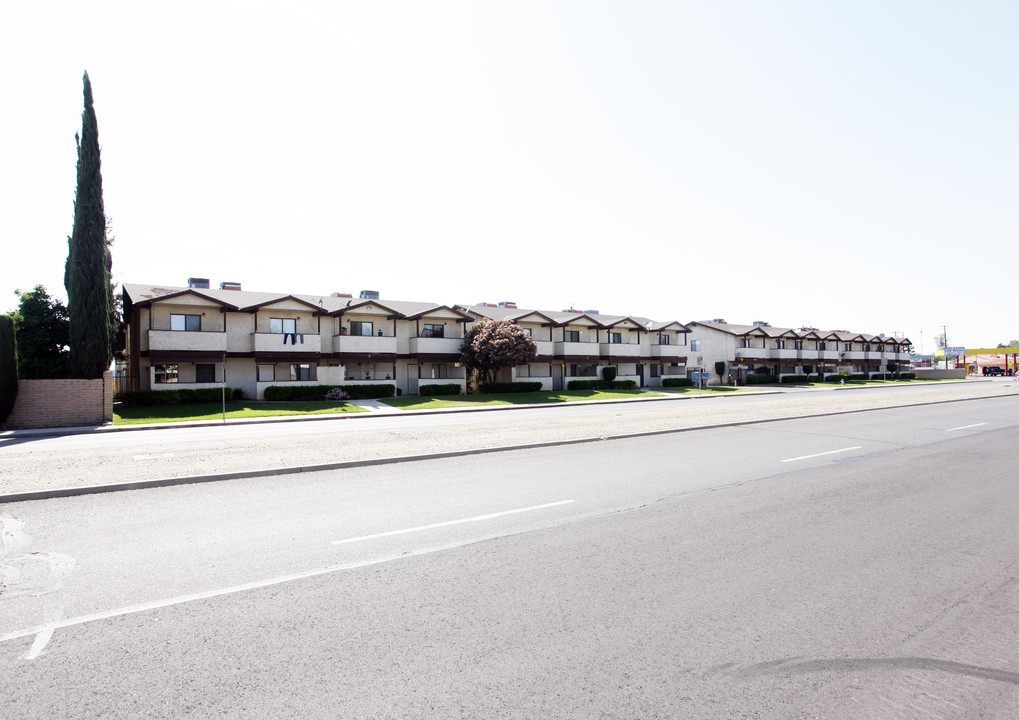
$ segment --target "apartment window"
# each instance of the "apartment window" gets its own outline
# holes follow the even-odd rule
[[[653,378],[657,378],[661,376],[661,365],[657,364],[651,364],[650,367],[650,376]]]
[[[786,341],[781,339],[780,339],[776,341],[776,347],[779,349],[785,349],[786,347]]]
[[[533,333],[531,328],[525,328],[521,327],[520,330],[529,337],[532,337]]]
[[[169,383],[177,383],[179,377],[178,364],[160,364],[154,366],[154,382],[158,384]]]
[[[446,379],[448,376],[448,368],[446,364],[431,364],[431,379]]]
[[[659,344],[664,345],[671,345],[671,336],[663,333],[659,335]]]
[[[257,375],[258,382],[275,382],[275,366],[272,364],[258,364]]]
[[[826,350],[826,343],[824,342],[818,342],[818,350],[822,351]]]
[[[564,330],[564,342],[580,342],[580,331],[576,330]]]
[[[530,377],[530,365],[521,365],[516,367],[516,375],[518,378],[525,377]]]
[[[196,376],[195,381],[201,383],[215,383],[215,364],[211,363],[199,363],[195,365]]]
[[[751,347],[750,340],[749,338],[743,337],[741,338],[740,339],[740,345],[738,345],[742,348],[749,348]]]
[[[173,331],[201,331],[201,316],[196,314],[171,314],[170,319],[170,329]]]
[[[352,336],[373,336],[373,323],[369,321],[351,321],[350,326],[350,331]]]
[[[797,340],[793,342],[796,350],[803,350],[803,341],[801,340]]]
[[[428,338],[444,338],[444,326],[441,324],[424,324],[421,337]],[[369,330],[369,334],[371,334]]]
[[[867,352],[871,352],[871,345],[867,344],[864,347],[864,351]]]
[[[270,318],[270,333],[283,334],[292,334],[297,332],[296,327],[296,318]]]
[[[578,364],[569,364],[569,377],[578,377],[582,375],[582,366]]]
[[[622,334],[619,332],[609,332],[608,335],[610,344],[622,344]]]
[[[690,345],[691,351],[695,352],[699,352],[701,349],[701,340],[695,339],[696,340],[691,340]]]
[[[303,364],[295,363],[290,365],[290,381],[309,381],[312,379],[311,374],[311,368],[310,364]]]
[[[843,350],[849,352],[852,348],[852,344],[850,343],[846,343],[845,342]]]

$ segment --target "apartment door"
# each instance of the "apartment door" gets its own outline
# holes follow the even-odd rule
[[[639,363],[637,364],[638,384],[639,387],[645,387],[644,370],[644,364]]]
[[[408,364],[408,395],[417,395],[419,391],[419,366],[416,364]]]
[[[563,390],[564,386],[563,379],[564,381],[563,372],[564,366],[560,363],[554,363],[551,368],[552,372],[552,390]]]

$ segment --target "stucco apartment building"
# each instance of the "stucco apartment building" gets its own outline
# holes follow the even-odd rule
[[[544,389],[564,389],[570,377],[597,378],[604,366],[616,366],[618,379],[632,379],[642,386],[659,386],[663,376],[686,377],[687,327],[678,322],[657,322],[641,317],[603,315],[596,312],[521,310],[512,304],[456,306],[380,299],[377,292],[362,291],[359,297],[338,293],[328,296],[281,294],[244,291],[237,283],[221,283],[219,289],[210,288],[208,280],[191,277],[187,287],[124,284],[123,289],[127,362],[121,387],[126,390],[219,387],[241,388],[250,397],[263,398],[265,388],[273,385],[392,384],[405,394],[416,394],[427,384],[467,383],[465,369],[458,364],[460,346],[468,325],[483,317],[511,320],[529,331],[539,347],[536,362],[505,371],[499,379],[540,381]]]
[[[717,320],[689,322],[692,364],[700,365],[713,374],[715,361],[725,361],[734,381],[744,381],[747,375],[756,374],[775,375],[781,377],[793,375],[874,374],[906,369],[910,361],[911,343],[907,338],[898,338],[845,331],[823,331],[816,328],[790,328],[774,327],[765,322],[756,322],[749,325],[733,324]],[[720,381],[716,375],[711,382]]]

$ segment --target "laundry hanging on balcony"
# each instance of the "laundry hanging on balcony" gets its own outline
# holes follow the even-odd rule
[[[299,337],[300,339],[300,343],[304,345],[304,333],[283,333],[283,344],[286,345],[289,337],[291,344],[296,345]]]

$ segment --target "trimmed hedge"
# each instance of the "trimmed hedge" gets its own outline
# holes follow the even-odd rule
[[[382,384],[378,385],[326,385],[304,386],[290,386],[276,385],[267,387],[264,392],[264,400],[275,401],[286,401],[319,400],[333,388],[338,388],[344,391],[352,399],[365,399],[391,397],[395,395],[396,387],[392,384]]]
[[[694,383],[692,379],[688,378],[663,378],[662,383],[662,387],[693,387]]]
[[[637,389],[637,381],[629,380],[614,381],[594,380],[587,381],[583,380],[574,380],[567,383],[567,390],[616,390]]]
[[[746,378],[746,384],[749,385],[774,384],[778,384],[779,382],[778,376],[771,374],[762,374],[758,375],[748,375]]]
[[[782,377],[781,382],[784,384],[806,384],[810,382],[809,378],[805,375],[789,375]]]
[[[542,382],[504,382],[484,383],[480,385],[479,389],[481,393],[505,394],[508,393],[521,393],[540,392],[542,388]]]
[[[423,385],[419,387],[419,396],[458,395],[462,393],[462,387],[458,384],[430,384],[428,385]]]
[[[147,390],[123,392],[122,400],[125,406],[132,407],[161,405],[166,404],[220,402],[223,396],[223,390],[219,388],[203,388],[191,389],[183,388],[163,391]],[[226,400],[231,400],[244,394],[240,391],[227,387],[225,391]]]

